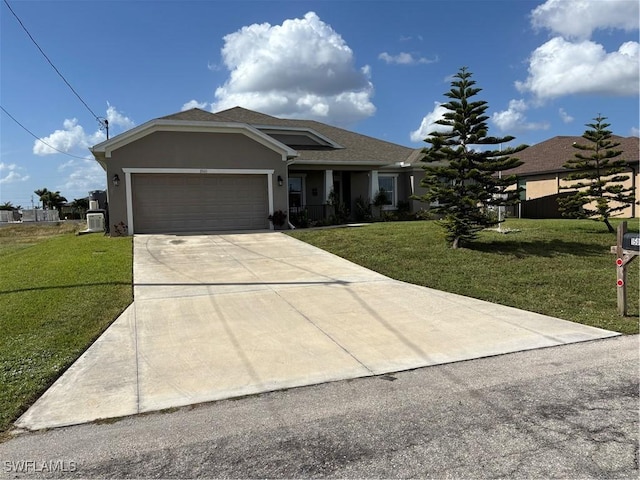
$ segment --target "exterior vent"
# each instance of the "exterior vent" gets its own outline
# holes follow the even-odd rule
[[[104,217],[104,213],[87,213],[87,232],[103,232],[105,227]]]

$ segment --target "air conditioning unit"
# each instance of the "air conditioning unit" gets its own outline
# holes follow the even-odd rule
[[[87,232],[103,232],[105,228],[104,215],[103,213],[87,213]]]

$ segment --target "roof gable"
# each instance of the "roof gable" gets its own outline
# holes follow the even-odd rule
[[[93,146],[90,150],[96,159],[105,159],[111,157],[112,152],[139,139],[156,132],[168,131],[173,132],[226,133],[242,134],[282,155],[283,160],[289,160],[297,156],[297,152],[274,138],[245,123],[219,121],[213,114],[197,109],[183,112],[165,117],[152,120]],[[213,115],[206,120],[202,120],[203,115]],[[194,118],[201,118],[195,121]]]

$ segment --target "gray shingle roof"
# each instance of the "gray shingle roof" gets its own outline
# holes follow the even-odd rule
[[[550,139],[531,146],[514,156],[525,162],[520,166],[507,172],[510,174],[525,175],[566,171],[563,165],[581,151],[573,147],[574,142],[580,144],[586,145],[590,143],[581,136],[557,136]],[[639,137],[621,137],[613,135],[612,140],[621,144],[616,149],[624,151],[622,155],[617,158],[626,160],[630,163],[639,163]]]
[[[159,118],[162,120],[170,120],[193,121],[213,121],[224,122],[225,120],[220,119],[217,115],[197,108],[194,108],[189,110],[183,111],[162,117]]]
[[[295,163],[320,163],[354,165],[388,165],[406,161],[413,152],[413,149],[315,121],[309,120],[283,119],[238,107],[215,113],[211,113],[198,109],[193,109],[162,117],[162,119],[169,120],[228,122],[245,123],[255,127],[272,126],[277,127],[304,128],[313,130],[328,138],[344,148],[338,149],[299,149]]]

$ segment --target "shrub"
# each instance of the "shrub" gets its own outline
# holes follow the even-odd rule
[[[287,213],[281,210],[277,210],[271,215],[268,218],[273,224],[276,227],[283,227],[286,221]]]
[[[369,199],[365,199],[360,195],[355,201],[354,220],[358,222],[370,222],[373,218],[371,204]]]

